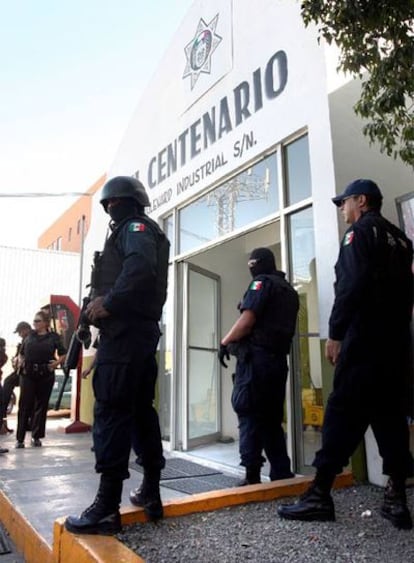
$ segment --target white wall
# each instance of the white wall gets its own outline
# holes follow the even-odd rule
[[[42,306],[49,302],[51,294],[64,295],[71,297],[74,302],[78,302],[80,268],[80,259],[79,254],[44,250],[25,249],[0,246],[0,277],[1,281],[0,304],[1,318],[0,333],[6,340],[7,344],[13,347],[20,339],[14,332],[18,322],[23,320],[32,324],[33,316]]]
[[[152,217],[157,218],[217,183],[256,157],[300,130],[308,128],[316,233],[316,252],[319,284],[320,316],[322,334],[327,323],[332,297],[333,273],[332,267],[337,253],[337,218],[330,206],[330,199],[335,193],[327,93],[325,51],[318,43],[313,27],[305,28],[300,13],[300,3],[289,0],[262,0],[258,3],[247,0],[199,0],[194,3],[184,19],[137,107],[109,170],[108,177],[120,174],[131,175],[138,173],[141,181],[147,186],[152,206]],[[205,149],[202,140],[203,129],[196,129],[202,136],[197,144],[198,154],[189,157],[190,147],[187,142],[185,162],[179,161],[176,172],[166,174],[165,161],[167,148],[175,147],[184,131],[188,142],[191,130],[205,114],[216,114],[218,123],[223,100],[228,104],[231,127]],[[201,23],[208,24],[214,21],[216,43],[211,55],[209,69],[199,74],[192,88],[191,76],[185,76],[188,65],[187,55]],[[96,202],[100,197],[95,194],[92,215],[92,221],[85,247],[85,275],[89,268],[93,250],[102,248],[108,219]],[[241,97],[243,103],[249,95],[247,107],[251,114],[238,125],[235,120],[235,92],[243,85],[247,89]],[[221,165],[185,190],[179,188],[195,173],[201,174],[207,163],[221,159]],[[283,88],[278,64],[272,57],[281,51],[287,57],[287,81]],[[154,159],[158,160],[166,178],[160,179],[155,187],[149,187],[149,170],[154,171]],[[269,96],[266,87],[266,76],[271,78],[272,90],[282,89],[278,96]],[[253,144],[244,145],[243,155],[238,148],[249,138]]]
[[[141,181],[148,186],[148,173],[153,157],[165,157],[163,150],[206,113],[214,108],[218,117],[222,101],[227,100],[232,127],[206,149],[199,143],[200,153],[192,157],[187,154],[184,164],[148,192],[153,202],[168,190],[172,191],[171,199],[155,209],[153,215],[158,216],[194,195],[301,128],[309,126],[311,132],[312,151],[316,156],[313,172],[318,183],[318,168],[322,163],[325,179],[328,172],[325,161],[326,145],[325,137],[330,145],[325,82],[325,66],[324,55],[311,28],[305,30],[300,14],[300,4],[289,0],[279,1],[269,0],[253,3],[248,0],[213,0],[194,2],[139,103],[109,171],[109,177],[119,174],[135,174],[138,170]],[[219,15],[215,33],[222,39],[212,54],[210,73],[201,73],[192,91],[190,91],[190,77],[183,77],[186,66],[185,48],[193,39],[200,20],[209,22]],[[222,155],[227,163],[188,190],[178,193],[177,184],[210,159]],[[273,88],[277,89],[280,79],[277,62],[269,63],[274,55],[282,50],[286,54],[288,71],[286,86],[279,95],[270,98],[266,93],[266,74],[273,79]],[[240,124],[235,123],[235,89],[244,83],[249,93],[248,111],[252,114]],[[255,145],[247,147],[242,156],[235,154],[235,144],[252,133]],[[259,97],[256,91],[259,82],[262,107],[258,109]],[[260,70],[261,81],[257,81],[252,76]]]
[[[332,132],[333,152],[335,171],[336,193],[341,193],[346,185],[353,180],[359,178],[369,178],[378,183],[384,195],[383,212],[388,219],[398,224],[395,198],[414,190],[413,169],[400,161],[381,153],[377,145],[369,145],[367,138],[362,134],[363,121],[357,117],[352,109],[359,97],[360,89],[360,80],[355,80],[338,89],[329,96],[330,115]],[[344,229],[341,223],[341,233]]]

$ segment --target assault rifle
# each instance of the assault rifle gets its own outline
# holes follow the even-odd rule
[[[87,287],[90,287],[89,295],[83,298],[82,305],[77,326],[71,337],[69,345],[62,368],[64,373],[64,377],[60,391],[55,405],[54,410],[59,410],[65,387],[70,375],[70,370],[77,368],[82,349],[82,344],[87,350],[91,344],[91,339],[90,322],[86,314],[86,309],[91,300],[96,296],[96,268],[101,253],[97,250],[94,254],[91,276],[91,280]]]

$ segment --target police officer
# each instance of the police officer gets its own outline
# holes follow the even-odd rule
[[[104,184],[100,202],[111,218],[112,233],[106,241],[102,254],[96,265],[95,282],[97,296],[89,304],[86,310],[87,316],[100,332],[93,383],[95,399],[93,432],[96,461],[95,469],[101,475],[99,488],[94,502],[79,517],[71,516],[66,519],[65,526],[70,532],[113,534],[121,529],[119,508],[123,481],[129,477],[128,464],[132,443],[139,452],[144,471],[142,487],[132,492],[130,498],[133,503],[142,507],[151,519],[160,518],[163,514],[159,486],[161,469],[165,466],[158,415],[153,406],[157,373],[156,350],[160,335],[159,322],[166,295],[169,248],[168,240],[158,225],[143,212],[150,203],[143,185],[132,177],[118,176]]]
[[[13,372],[5,378],[3,385],[3,394],[2,417],[2,425],[0,429],[0,434],[11,432],[14,430],[9,429],[7,425],[7,410],[14,388],[19,385],[19,381],[21,372],[21,363],[20,352],[23,340],[31,333],[31,327],[29,323],[24,321],[18,323],[14,332],[18,334],[22,341],[17,346],[15,354],[11,361],[12,362]]]
[[[259,483],[264,451],[270,464],[270,479],[275,480],[293,477],[282,425],[286,383],[288,372],[287,359],[295,329],[299,302],[297,293],[287,281],[283,272],[277,271],[274,255],[269,248],[257,248],[251,253],[248,265],[253,279],[239,304],[240,316],[221,342],[219,357],[221,364],[226,367],[225,358],[229,359],[229,354],[234,354],[237,358],[235,378],[232,396],[232,405],[238,417],[240,442],[239,447],[242,466],[246,468],[246,477],[239,485]]]
[[[3,389],[1,383],[2,370],[1,369],[8,359],[8,357],[5,350],[6,345],[6,341],[2,338],[0,338],[0,406],[2,406],[3,398]],[[0,448],[0,454],[7,453],[9,449],[5,448]]]
[[[407,420],[406,387],[410,343],[409,328],[413,307],[412,244],[404,233],[381,215],[382,193],[372,180],[358,179],[347,186],[343,194],[333,198],[333,202],[339,207],[346,223],[350,225],[343,238],[336,267],[335,299],[329,321],[329,333],[325,353],[327,359],[335,366],[334,385],[326,409],[322,431],[322,448],[317,452],[313,464],[317,469],[314,481],[296,504],[278,506],[280,517],[298,520],[335,520],[334,506],[330,491],[336,474],[342,471],[371,424],[383,461],[383,473],[389,476],[381,509],[382,516],[388,519],[398,528],[412,528],[412,520],[406,504],[405,480],[412,474],[412,459],[409,450],[409,437]]]

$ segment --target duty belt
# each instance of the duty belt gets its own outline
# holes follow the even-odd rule
[[[44,369],[48,369],[48,364],[46,363],[29,363],[27,367],[35,372],[38,371],[43,371]]]

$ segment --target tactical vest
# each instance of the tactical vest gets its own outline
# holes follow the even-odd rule
[[[249,337],[250,343],[267,349],[277,353],[288,354],[295,331],[297,316],[299,308],[299,299],[296,291],[282,276],[274,274],[268,274],[259,276],[271,282],[271,286],[268,299],[265,306],[262,314],[257,317],[256,322]]]
[[[158,321],[161,317],[163,306],[166,298],[167,290],[168,261],[170,244],[164,233],[155,221],[146,216],[140,215],[136,217],[130,217],[119,223],[105,243],[104,249],[95,262],[92,293],[96,296],[106,295],[114,285],[121,272],[124,258],[117,242],[119,234],[126,223],[133,221],[139,221],[151,230],[156,239],[157,255],[157,270],[154,284],[147,288],[143,287],[138,289],[130,306],[130,311],[145,318]]]
[[[404,322],[404,310],[406,322],[411,319],[412,312],[413,278],[410,274],[413,256],[412,243],[400,229],[379,214],[374,215],[371,228],[376,242],[373,257],[373,278],[370,290],[370,303],[373,310],[377,312],[381,311],[381,315],[390,318],[396,317],[397,322]],[[392,299],[388,298],[392,294]]]

